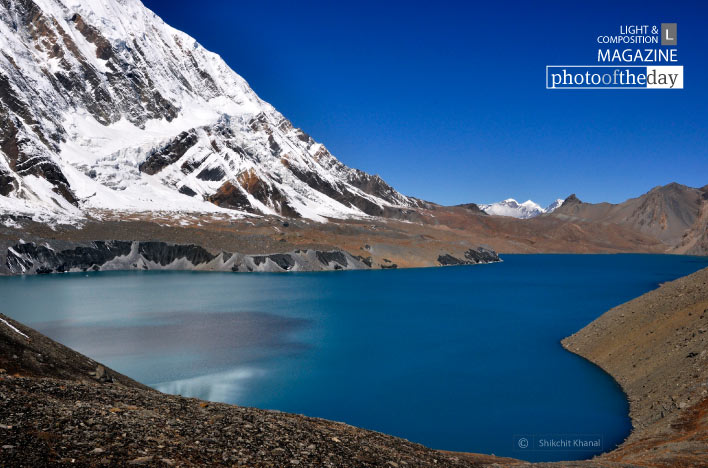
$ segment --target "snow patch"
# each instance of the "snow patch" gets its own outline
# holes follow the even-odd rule
[[[5,320],[1,318],[0,317],[0,322],[4,323],[4,324],[12,330],[25,338],[29,340],[30,339],[29,336],[28,336],[22,332]]]

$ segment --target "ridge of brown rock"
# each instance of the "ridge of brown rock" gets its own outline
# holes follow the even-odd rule
[[[708,467],[708,269],[703,269],[691,275],[663,284],[657,289],[609,311],[587,326],[561,343],[565,348],[597,364],[616,379],[628,396],[634,430],[627,440],[614,451],[601,456],[600,460],[655,467]]]
[[[644,235],[652,237],[666,245],[666,251],[677,253],[706,254],[706,226],[708,222],[708,205],[704,189],[690,187],[676,183],[672,183],[657,187],[638,197],[629,199],[619,204],[605,203],[582,203],[574,194],[567,198],[563,205],[548,216],[569,222],[608,223],[624,226]]]

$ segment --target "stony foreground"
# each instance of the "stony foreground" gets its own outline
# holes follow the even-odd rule
[[[0,466],[136,466],[353,467],[435,467],[533,466],[525,462],[484,455],[441,452],[405,440],[327,420],[166,395],[146,387],[91,360],[0,314]],[[589,461],[534,464],[538,467],[708,467],[708,268],[670,283],[610,311],[562,343],[568,349],[597,363],[616,378],[629,397],[634,432],[618,449]]]
[[[206,402],[116,385],[102,385],[6,376],[1,387],[5,401],[2,409],[3,439],[2,459],[5,466],[42,466],[46,464],[121,465],[286,467],[293,466],[352,467],[387,466],[475,466],[453,456],[443,454],[403,440],[337,423],[294,415]]]

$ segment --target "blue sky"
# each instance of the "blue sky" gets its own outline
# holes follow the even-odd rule
[[[706,1],[618,2],[436,2],[230,1],[144,0],[146,5],[173,26],[194,36],[204,47],[221,55],[259,94],[348,165],[379,174],[401,192],[444,204],[497,201],[509,197],[546,204],[575,192],[582,200],[618,202],[672,181],[694,186],[708,185],[708,46]],[[685,90],[605,90],[551,91],[544,89],[546,64],[593,64],[596,60],[598,34],[615,34],[622,24],[653,24],[678,22],[678,58],[685,71]]]

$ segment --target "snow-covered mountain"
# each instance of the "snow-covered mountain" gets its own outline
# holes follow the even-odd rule
[[[544,212],[547,213],[551,213],[563,205],[565,199],[556,199],[555,201],[551,203],[548,207],[545,208]]]
[[[479,204],[480,209],[488,214],[492,215],[505,216],[523,219],[532,218],[543,214],[552,212],[563,204],[564,199],[558,199],[548,206],[544,208],[530,199],[522,203],[518,203],[515,199],[510,198],[502,201],[490,204]]]
[[[419,201],[402,195],[379,178],[343,165],[322,145],[297,128],[269,104],[263,101],[219,56],[204,49],[191,37],[169,26],[137,0],[0,0],[0,212],[53,216],[59,213],[79,217],[90,211],[138,211],[245,212],[317,219],[386,214],[392,210],[419,205]]]

